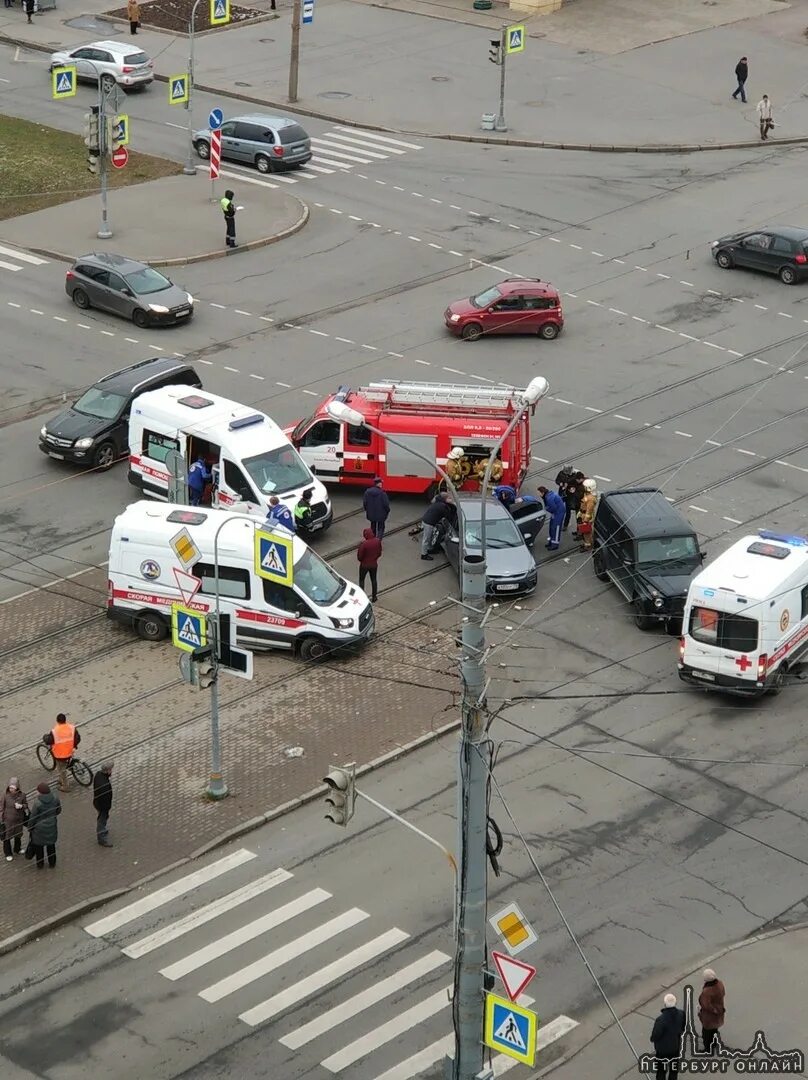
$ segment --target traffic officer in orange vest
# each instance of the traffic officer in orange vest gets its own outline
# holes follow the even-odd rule
[[[55,725],[45,738],[46,744],[50,746],[57,767],[59,789],[64,792],[69,791],[69,781],[67,771],[67,766],[80,742],[80,735],[75,725],[69,723],[64,713],[58,713]]]

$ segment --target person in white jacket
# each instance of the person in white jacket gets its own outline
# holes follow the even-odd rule
[[[760,124],[760,135],[762,140],[767,140],[769,130],[774,129],[774,123],[772,117],[772,105],[768,95],[764,93],[760,101],[757,106]]]

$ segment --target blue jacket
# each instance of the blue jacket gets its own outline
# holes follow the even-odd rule
[[[544,498],[545,509],[549,512],[552,518],[564,517],[566,511],[566,505],[564,500],[556,492],[548,491]]]
[[[296,528],[293,516],[288,507],[284,503],[279,503],[271,508],[266,520],[268,525],[279,524],[291,532],[296,533]]]
[[[363,505],[366,515],[367,520],[371,522],[384,522],[389,515],[390,511],[390,505],[387,493],[380,486],[374,485],[365,491],[363,498]]]
[[[200,492],[204,490],[205,485],[211,478],[211,474],[204,462],[197,461],[192,464],[188,474],[188,485],[192,490]]]
[[[508,508],[514,502],[517,496],[516,491],[511,485],[498,485],[493,490],[494,497]]]

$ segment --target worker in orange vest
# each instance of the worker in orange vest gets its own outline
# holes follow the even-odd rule
[[[69,791],[69,781],[67,771],[67,766],[80,742],[80,735],[75,725],[69,723],[64,713],[59,713],[56,718],[56,723],[44,740],[50,748],[57,767],[59,789],[64,792]]]

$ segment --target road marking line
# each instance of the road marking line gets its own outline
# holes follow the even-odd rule
[[[129,343],[138,344],[140,340],[127,337],[124,340]],[[209,365],[213,362],[208,361]]]
[[[15,272],[19,272],[22,268],[21,266],[17,266],[13,264],[2,261],[0,261],[0,268]]]
[[[733,524],[738,525],[742,525],[743,523],[742,521],[727,516],[723,516],[722,519]]]
[[[40,310],[36,309],[29,309],[29,312],[35,314],[40,315],[44,315],[44,312]]]
[[[423,149],[423,146],[404,141],[380,134],[367,132],[363,132],[367,137],[383,143],[389,143],[398,146],[404,147],[408,149],[418,150]],[[348,132],[354,132],[358,129],[337,125],[337,130]]]
[[[431,248],[438,250],[443,250],[443,249],[442,245],[430,242],[428,246]]]
[[[593,478],[599,480],[603,482],[610,483],[612,482],[611,478],[610,478],[596,474],[593,474]]]
[[[736,452],[749,456],[754,456],[754,457],[758,456],[756,453],[746,449],[735,447]]]
[[[789,318],[793,318],[793,315],[787,313],[781,312],[777,312],[778,316],[783,317]]]
[[[745,300],[737,297],[732,296],[730,299],[735,302],[741,303],[741,304],[745,303]]]
[[[326,337],[330,337],[330,334],[314,329],[310,329],[309,332],[314,335],[319,336]]]
[[[224,370],[228,371],[232,373],[239,373],[240,369],[237,369],[233,367],[227,366],[223,366]]]
[[[361,217],[354,215],[349,215],[350,220],[356,221],[361,223],[363,219]]]
[[[259,317],[262,321],[273,322],[275,321],[273,317],[263,316],[259,316]]]
[[[424,195],[420,193],[416,192],[410,192],[411,196],[416,197],[424,198]]]
[[[325,168],[314,164],[310,161],[306,166],[307,169],[312,170],[317,173],[331,175],[333,176],[334,170],[329,168]],[[368,177],[362,177],[366,179]]]
[[[277,185],[268,181],[261,180],[241,172],[232,172],[221,170],[219,176],[238,180],[259,186],[264,186],[273,189],[277,188]]]
[[[656,276],[657,276],[663,279],[670,280],[670,275],[665,274],[658,271]]]
[[[597,307],[603,306],[601,303],[590,299],[587,299],[586,303],[593,306],[599,306]]]
[[[521,227],[519,225],[511,224],[513,223],[508,223],[508,227],[515,230],[521,231]]]
[[[244,316],[253,317],[253,313],[240,309],[234,309],[234,313]]]
[[[75,325],[80,328],[91,330],[92,328],[89,324],[77,323]],[[14,306],[18,306],[20,305],[16,305]]]
[[[768,311],[768,308],[762,305],[756,303],[754,306],[758,309],[765,311]]]
[[[558,398],[553,399],[559,403],[570,406],[573,406],[575,403],[566,399]]]
[[[261,375],[250,373],[249,372],[249,377],[250,377],[257,380],[264,381],[265,377]]]
[[[374,346],[367,344],[361,344],[360,347],[369,351],[378,351],[378,348]]]
[[[586,406],[584,410],[597,414],[602,414],[603,410],[590,406]]]
[[[626,421],[631,422],[632,418],[624,415],[622,414],[613,414],[615,418],[617,418]]]
[[[661,324],[654,324],[655,328],[671,333],[677,333],[677,332],[668,327]]]
[[[347,144],[349,149],[351,145],[356,146],[364,152],[371,153],[369,147],[373,147],[378,150],[384,149],[386,153],[378,156],[385,158],[387,154],[403,155],[407,152],[404,150],[378,146],[372,142],[369,142],[365,139],[360,139],[333,131],[327,133],[329,139],[336,139]]]
[[[12,302],[7,302],[7,305],[12,307],[15,308],[20,309],[21,307],[22,306],[18,303]]]
[[[56,321],[58,321],[63,323],[67,323],[69,321],[65,318],[60,316],[55,315],[51,317]],[[127,340],[131,340],[129,339],[124,339]]]
[[[320,990],[405,941],[409,938],[409,934],[397,928],[393,928],[351,951],[307,977],[302,979],[288,989],[280,992],[239,1015],[241,1021],[251,1026],[255,1026],[273,1017]]]
[[[330,155],[339,159],[343,159],[348,162],[363,164],[371,164],[374,158],[384,158],[384,155],[371,154],[368,150],[368,157],[361,157],[356,153],[350,153],[346,152],[348,148],[341,146],[340,144],[318,139],[311,139],[312,145],[318,149],[323,148]]]
[[[458,211],[462,211],[462,208],[453,204],[450,204],[450,208]]]
[[[501,223],[501,219],[494,218],[489,216],[488,220],[493,223],[497,223],[497,224]]]
[[[693,504],[689,504],[689,508],[695,511],[703,513],[707,513],[710,511]]]
[[[555,237],[548,237],[548,239],[552,242],[554,242],[560,244],[561,240]]]
[[[276,382],[276,385],[286,388],[291,388],[291,384],[290,384],[283,382]]]
[[[719,292],[711,289],[706,289],[707,293],[710,294],[721,297],[723,295]]]
[[[744,354],[735,350],[730,349],[726,350],[732,355],[736,357],[742,357]]]
[[[604,257],[603,253],[598,252],[593,250],[592,252],[591,250],[591,254],[597,257],[603,258]]]
[[[469,216],[481,217],[482,215],[479,213],[475,211],[471,210],[472,211],[468,211]]]
[[[693,436],[692,434],[683,432],[684,431],[675,430],[675,434],[682,437],[688,438],[692,438]]]
[[[223,310],[226,310],[226,305],[214,302],[208,302],[211,307]]]
[[[334,208],[329,208],[330,212],[334,213],[338,215],[342,215],[344,212],[341,210]]]
[[[101,330],[100,333],[105,336],[108,336],[113,337],[117,335],[113,332],[111,332],[106,330]]]
[[[6,255],[19,260],[36,266],[47,265],[48,260],[37,257],[21,250],[10,248],[0,245],[0,254]],[[14,267],[15,270],[20,268]]]
[[[625,265],[625,264],[624,260],[618,259],[616,258],[612,260],[612,261],[620,265]]]
[[[316,156],[316,161],[321,162],[326,165],[332,166],[344,172],[348,171],[353,167],[349,164],[341,161],[335,161],[325,157],[318,153]],[[376,180],[376,183],[386,186],[386,182],[382,180]],[[318,206],[322,204],[314,204]]]
[[[542,1026],[537,1033],[536,1050],[542,1050],[578,1026],[577,1022],[568,1017],[562,1015]],[[508,1057],[502,1053],[493,1058],[493,1074],[496,1080],[505,1073],[509,1071],[519,1063],[515,1058]]]
[[[643,323],[647,323],[648,321],[647,319],[633,315],[632,318],[633,321],[637,321]]]
[[[408,239],[415,242],[422,242],[421,238],[416,237],[411,235],[408,235]]]
[[[335,340],[339,341],[339,342],[353,345],[355,342],[350,339],[346,339],[343,337],[335,336]]]
[[[577,250],[583,250],[582,246],[580,245],[570,243],[569,246],[574,249]]]
[[[528,230],[529,234],[530,235],[542,238],[544,234],[533,230]]]
[[[783,460],[777,459],[776,463],[784,466],[792,468],[805,473],[808,473],[808,468],[801,467],[792,463]]]
[[[643,272],[649,272],[647,268],[640,266],[636,265],[635,264],[634,269]]]
[[[679,283],[684,285],[688,287],[694,287],[693,283],[683,280],[682,281],[681,278]]]
[[[765,360],[755,357],[753,361],[765,366],[769,366],[769,361]]]
[[[195,890],[204,884],[239,866],[256,858],[256,854],[245,849],[238,850],[173,882],[105,917],[84,927],[89,936],[100,937],[130,923],[144,915],[173,900]]]
[[[320,396],[315,392],[307,389],[303,389],[301,392],[308,395],[313,396]]]
[[[449,367],[443,366],[443,370],[447,372],[464,376],[467,374],[463,371]]]
[[[388,351],[387,355],[392,356],[398,358],[403,358],[403,354],[400,354],[396,352]]]
[[[716,447],[720,447],[722,445],[721,443],[711,439],[707,439],[705,440],[706,444],[711,445]]]
[[[199,997],[209,1002],[213,1003],[219,1000],[299,958],[303,954],[369,918],[369,914],[358,908],[354,908],[341,914],[281,947],[246,965],[233,974],[222,979],[200,992]]]
[[[609,310],[612,314],[613,313],[623,316],[627,316],[627,312],[617,309],[610,307]]]
[[[549,463],[549,459],[544,459],[544,458],[533,455],[537,461],[541,462],[542,463],[547,464]]]
[[[442,205],[442,200],[432,197],[430,197],[430,202],[440,205]]]
[[[430,362],[419,359],[415,359],[415,362],[424,366],[431,366]]]
[[[464,254],[460,252],[454,250],[450,250],[449,253],[450,254],[456,257],[465,258]]]
[[[571,292],[567,292],[566,291],[565,296],[572,298],[578,298],[578,294],[575,294]]]

